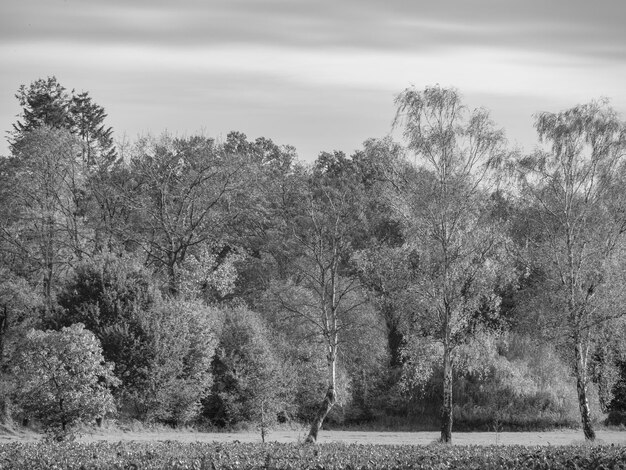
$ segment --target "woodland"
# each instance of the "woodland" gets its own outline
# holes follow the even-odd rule
[[[626,123],[605,99],[533,116],[538,141],[530,152],[512,147],[487,110],[467,108],[458,90],[436,86],[400,91],[395,100],[397,112],[388,137],[368,139],[353,155],[323,150],[313,163],[300,162],[295,148],[231,131],[223,140],[200,136],[148,135],[116,142],[104,108],[87,93],[67,89],[53,76],[20,86],[16,95],[22,111],[7,134],[10,154],[0,158],[0,422],[16,426],[32,422],[62,439],[80,424],[116,419],[206,429],[256,427],[264,434],[274,426],[302,423],[309,427],[307,442],[314,443],[323,427],[408,430],[440,429],[442,442],[449,443],[455,430],[529,430],[576,427],[591,441],[598,425],[626,425]]]

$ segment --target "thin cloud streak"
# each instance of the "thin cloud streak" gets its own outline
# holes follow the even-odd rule
[[[466,93],[478,93],[487,89],[493,94],[549,95],[563,98],[585,96],[592,97],[599,89],[606,93],[620,92],[626,72],[626,64],[615,64],[607,60],[548,54],[536,54],[499,47],[486,48],[460,47],[443,49],[435,53],[413,54],[409,52],[369,51],[346,49],[306,49],[298,48],[231,45],[188,48],[110,45],[104,44],[99,46],[48,42],[46,46],[55,52],[47,57],[41,57],[42,43],[0,45],[0,56],[15,55],[7,65],[18,67],[36,61],[48,62],[52,68],[70,67],[79,56],[81,67],[95,69],[103,65],[120,73],[136,71],[166,75],[186,73],[206,76],[208,80],[212,74],[245,74],[252,79],[257,75],[314,86],[354,87],[373,90],[399,91],[412,82],[427,83],[439,83],[446,86],[455,86]]]
[[[396,1],[384,2],[345,0],[339,2],[326,0],[277,2],[221,0],[210,3],[190,1],[172,2],[112,2],[102,3],[23,0],[7,3],[5,20],[0,19],[0,40],[47,39],[52,41],[75,40],[79,38],[81,42],[110,42],[130,45],[139,44],[194,46],[201,45],[250,44],[274,46],[288,44],[297,47],[324,47],[426,51],[453,45],[489,46],[496,42],[501,45],[537,51],[586,55],[616,54],[615,49],[621,45],[619,53],[626,57],[626,33],[622,25],[625,9],[622,2],[603,0],[601,7],[593,2],[566,0],[511,2],[491,0],[429,3]]]

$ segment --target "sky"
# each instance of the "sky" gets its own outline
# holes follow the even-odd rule
[[[555,112],[605,96],[624,117],[626,111],[626,2],[621,0],[292,0],[0,0],[0,130],[9,132],[20,110],[15,94],[20,85],[53,75],[69,90],[88,91],[94,101],[105,108],[117,139],[134,140],[140,135],[168,132],[182,137],[200,133],[223,140],[230,130],[242,131],[251,139],[263,136],[281,145],[294,145],[301,160],[312,161],[322,151],[340,150],[351,155],[367,138],[381,138],[392,132],[395,96],[410,85],[420,88],[436,84],[458,88],[469,108],[488,107],[496,124],[505,129],[511,144],[530,152],[536,143],[532,114],[543,111]],[[0,156],[9,154],[5,139],[0,142]]]

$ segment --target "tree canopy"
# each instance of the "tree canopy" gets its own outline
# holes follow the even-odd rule
[[[581,424],[586,439],[594,439],[593,423],[606,415],[617,424],[626,417],[626,351],[623,340],[626,234],[626,130],[621,116],[604,100],[536,115],[537,146],[531,153],[512,148],[486,109],[469,109],[458,90],[436,86],[408,88],[397,95],[393,128],[402,132],[400,142],[389,136],[368,139],[351,154],[334,149],[322,151],[314,162],[299,162],[295,148],[234,131],[221,138],[193,135],[147,134],[132,141],[116,142],[105,111],[88,93],[68,90],[53,76],[20,87],[16,96],[22,109],[9,135],[10,154],[0,162],[0,419],[29,418],[58,429],[105,416],[169,424],[232,427],[252,422],[265,438],[275,423],[293,420],[309,425],[307,443],[315,442],[323,426],[439,426],[442,442],[451,442],[453,429],[534,429]]]

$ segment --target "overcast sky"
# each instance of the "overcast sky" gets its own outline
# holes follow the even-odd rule
[[[199,132],[218,138],[235,129],[253,139],[260,136],[295,146],[301,159],[312,161],[320,151],[338,149],[350,154],[368,138],[388,135],[394,114],[393,97],[411,84],[420,88],[437,83],[458,88],[469,105],[489,107],[496,122],[506,129],[510,141],[531,150],[535,140],[531,115],[539,111],[556,111],[605,95],[624,116],[626,108],[626,0],[428,0],[150,0],[0,0],[0,130],[8,131],[20,110],[14,95],[20,84],[28,84],[38,78],[55,75],[66,88],[87,91],[97,103],[105,107],[117,138],[167,131],[183,136]],[[0,155],[9,152],[3,140]]]

